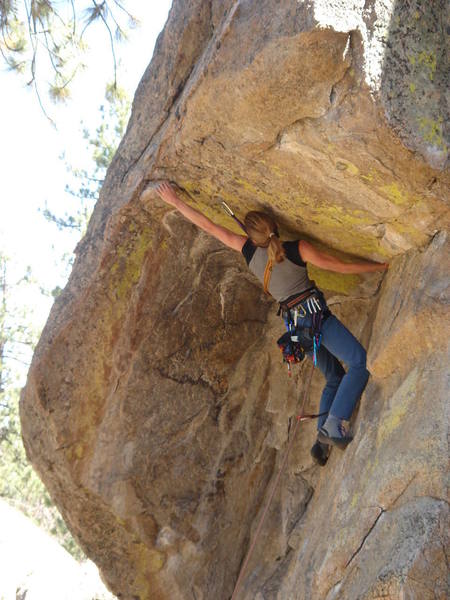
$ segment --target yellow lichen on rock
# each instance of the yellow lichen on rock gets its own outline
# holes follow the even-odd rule
[[[316,283],[319,288],[348,296],[357,288],[361,280],[358,275],[340,274],[334,273],[330,271],[325,271],[309,264],[308,269],[309,277]]]
[[[388,197],[390,201],[399,206],[408,205],[414,204],[414,200],[411,200],[409,196],[404,192],[396,182],[391,183],[386,185],[380,186],[379,190],[383,193]]]
[[[132,549],[132,562],[138,566],[136,570],[137,575],[130,587],[133,594],[143,600],[169,600],[169,596],[164,593],[159,585],[155,576],[163,567],[165,562],[165,557],[164,553],[148,548],[140,543],[136,543]]]
[[[389,406],[385,408],[382,414],[382,420],[377,432],[377,447],[386,442],[386,440],[395,430],[401,423],[407,412],[412,410],[411,406],[414,400],[417,391],[418,375],[418,369],[416,366],[402,383],[400,387],[392,397],[389,402]]]

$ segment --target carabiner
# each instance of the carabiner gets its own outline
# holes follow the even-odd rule
[[[298,317],[299,315],[301,319],[302,318],[306,317],[307,314],[305,309],[303,305],[301,303],[298,308]],[[303,314],[300,312],[301,310],[303,313]]]

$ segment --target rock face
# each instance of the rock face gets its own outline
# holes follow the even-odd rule
[[[285,238],[306,237],[329,252],[391,262],[387,275],[344,276],[311,269],[311,274],[325,291],[331,308],[366,345],[372,375],[352,424],[356,438],[344,453],[334,450],[325,468],[315,467],[308,451],[315,438],[315,424],[302,424],[239,597],[260,600],[373,600],[380,598],[425,600],[446,597],[448,506],[445,482],[448,426],[446,373],[448,338],[447,146],[445,140],[445,3],[362,0],[353,2],[176,0],[135,98],[129,128],[111,166],[66,289],[57,300],[37,348],[21,404],[24,442],[29,456],[84,550],[98,565],[109,587],[119,598],[163,600],[228,600],[271,485],[281,463],[310,366],[307,362],[288,380],[274,341],[284,330],[275,308],[248,271],[242,258],[199,231],[156,199],[154,183],[166,178],[176,183],[181,195],[216,221],[234,229],[234,223],[221,212],[219,198],[227,200],[240,215],[257,207],[272,211]],[[319,373],[313,379],[309,409],[315,409],[323,382]]]

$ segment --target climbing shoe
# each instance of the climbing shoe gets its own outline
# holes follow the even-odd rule
[[[321,442],[318,439],[315,444],[311,447],[310,453],[313,459],[317,464],[324,467],[328,459],[330,449],[328,445]]]
[[[317,440],[324,444],[331,444],[342,450],[352,441],[353,437],[346,432],[342,419],[329,415],[323,426],[319,430],[318,436]]]

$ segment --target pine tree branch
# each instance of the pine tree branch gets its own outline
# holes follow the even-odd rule
[[[76,34],[76,24],[77,24],[75,7],[74,2],[74,0],[70,0],[72,8],[73,22],[73,34],[74,38]]]
[[[17,68],[16,67],[13,61],[6,56],[0,44],[0,52],[2,56],[9,68],[13,69]]]
[[[117,64],[115,52],[114,41],[112,33],[110,28],[103,14],[100,9],[99,15],[108,31],[110,37],[111,49],[113,57],[114,65],[114,87],[117,87]],[[101,6],[97,5],[96,1],[92,0],[95,7],[99,8],[106,4],[103,2]]]
[[[31,363],[30,362],[26,362],[12,355],[8,354],[4,354],[4,358],[8,360],[14,360],[28,367],[29,367]]]
[[[124,6],[117,0],[113,0],[114,2],[118,7],[120,9],[128,16],[131,21],[136,22],[136,18],[130,13],[126,10]]]
[[[8,342],[10,344],[21,344],[31,348],[33,350],[34,342],[33,340],[23,341],[24,340],[9,339]]]
[[[111,17],[111,18],[116,26],[116,39],[118,39],[117,32],[121,33],[120,34],[121,38],[126,38],[126,34],[124,30],[120,27],[120,25],[116,19],[111,9],[109,9],[109,13]]]
[[[13,52],[20,52],[20,50],[16,48],[10,47],[8,43],[7,39],[5,36],[5,31],[4,26],[2,23],[1,28],[3,42],[8,51]]]
[[[47,33],[48,32],[44,30],[43,32],[45,41],[44,48],[46,49],[49,56],[50,62],[54,70],[59,76],[63,78],[63,77],[61,73],[57,67],[54,61],[54,58],[58,58],[56,54],[51,49],[48,43]],[[53,38],[52,41],[54,42]]]
[[[35,21],[33,19],[33,27],[31,21],[32,21],[32,17],[31,13],[28,9],[27,1],[24,0],[25,10],[27,15],[29,35],[33,53],[31,64],[31,69],[32,79],[26,84],[30,86],[33,85],[39,105],[44,115],[53,127],[56,129],[56,124],[46,111],[41,98],[36,79],[36,66],[37,46],[32,32],[34,31],[34,35],[36,35]]]
[[[51,6],[51,11],[54,16],[58,19],[63,26],[64,27],[66,27],[66,23],[60,15],[53,4]]]

